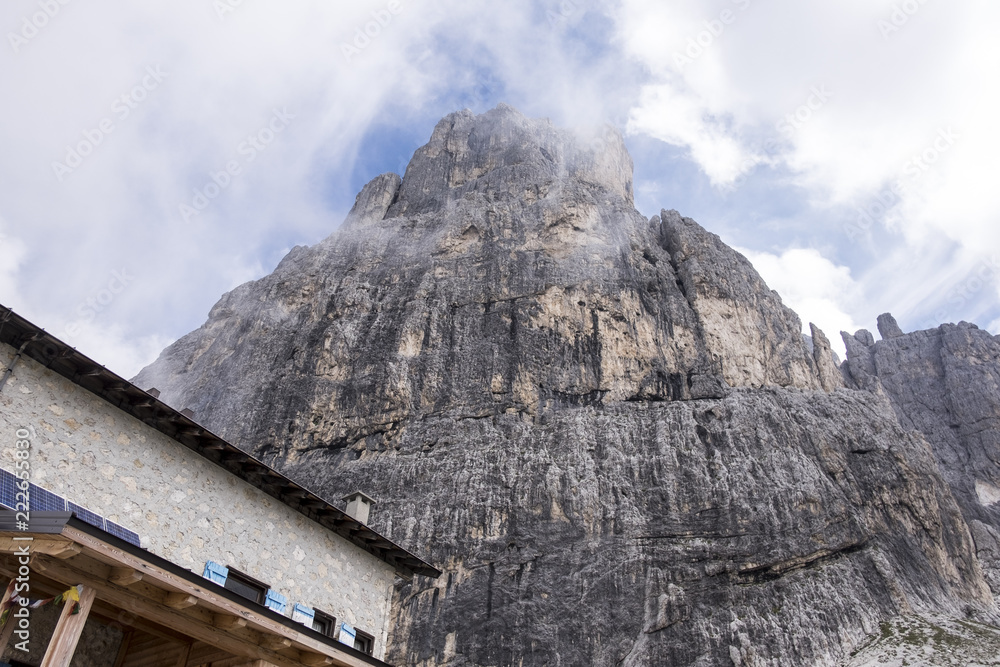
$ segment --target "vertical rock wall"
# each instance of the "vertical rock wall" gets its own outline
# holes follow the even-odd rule
[[[877,320],[882,339],[876,342],[869,332],[862,330],[853,335],[842,333],[848,347],[847,376],[855,385],[884,393],[889,398],[902,427],[919,431],[931,445],[942,474],[959,504],[972,532],[978,555],[994,593],[1000,595],[1000,338],[967,323],[944,324],[934,329],[903,334],[890,314],[884,314]]]
[[[668,210],[649,220],[633,208],[631,161],[618,134],[608,130],[583,138],[502,106],[479,116],[463,111],[443,118],[402,176],[383,174],[364,187],[343,228],[315,247],[294,249],[271,275],[223,295],[204,326],[181,339],[135,379],[177,407],[192,407],[205,424],[331,497],[359,487],[380,500],[373,525],[446,570],[436,582],[419,577],[398,589],[392,661],[417,665],[833,665],[896,613],[930,611],[988,618],[994,608],[968,525],[923,435],[901,424],[879,386],[868,340],[849,340],[850,391],[822,333],[813,326],[811,351],[803,341],[800,322],[743,258],[693,221]]]

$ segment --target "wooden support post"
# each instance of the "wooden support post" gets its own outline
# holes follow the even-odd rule
[[[192,646],[191,642],[183,645],[182,649],[178,657],[178,660],[175,667],[187,667],[188,661]]]
[[[124,632],[122,642],[113,667],[122,667],[123,663],[127,656],[131,640],[134,634],[134,630],[129,629]]]
[[[12,608],[9,614],[6,622],[0,632],[0,653],[3,652],[10,640],[13,632],[16,626],[16,620],[13,614],[15,608]]]
[[[13,615],[15,608],[12,608],[9,614],[6,622],[0,631],[0,652],[1,654],[6,647],[16,626],[16,620]]]
[[[72,600],[66,600],[53,634],[40,667],[69,667],[77,645],[96,595],[96,591],[93,587],[80,585],[79,589],[80,593],[79,610],[76,614],[71,614],[74,605]]]

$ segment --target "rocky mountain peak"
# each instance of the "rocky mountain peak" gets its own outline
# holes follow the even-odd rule
[[[228,418],[232,402],[258,402],[261,390],[222,396],[180,380],[179,369],[197,365],[203,373],[231,375],[233,384],[245,385],[249,368],[256,368],[263,383],[286,382],[298,385],[288,402],[265,407],[260,419],[284,423],[319,400],[328,407],[292,438],[274,438],[283,453],[311,447],[318,442],[353,442],[408,416],[440,412],[485,415],[514,411],[536,416],[553,407],[635,401],[665,401],[724,396],[732,387],[776,385],[831,390],[842,384],[827,346],[805,347],[799,319],[764,283],[748,261],[694,221],[671,210],[649,220],[633,209],[631,195],[632,163],[619,132],[605,127],[587,139],[502,105],[486,113],[456,112],[439,121],[428,143],[417,151],[403,176],[382,173],[362,188],[343,228],[315,247],[293,249],[272,275],[226,294],[204,327],[176,343],[138,377],[141,382],[160,387],[166,400],[191,407],[233,437],[247,438],[259,428],[244,420]],[[263,322],[272,323],[252,351],[242,341]],[[261,359],[262,344],[274,358]],[[191,347],[212,352],[190,356]]]
[[[620,132],[609,126],[574,132],[556,128],[546,119],[529,119],[510,106],[502,104],[478,116],[467,110],[449,114],[437,124],[428,143],[416,151],[401,181],[394,183],[385,174],[374,180],[363,201],[391,199],[384,215],[391,218],[438,212],[473,193],[488,200],[519,199],[570,181],[587,184],[597,197],[618,197],[631,207],[633,166]],[[374,210],[366,204],[364,210]]]
[[[971,471],[962,461],[997,461],[996,341],[964,327],[904,335],[890,316],[879,317],[880,342],[865,330],[845,337],[849,360],[838,367],[825,334],[813,325],[807,346],[799,319],[741,255],[693,220],[669,208],[648,219],[632,205],[632,165],[620,134],[608,129],[585,138],[502,105],[479,116],[463,110],[443,118],[402,176],[383,173],[364,186],[343,226],[321,243],[291,251],[272,274],[224,294],[202,327],[178,340],[134,380],[174,406],[193,408],[204,424],[329,497],[360,487],[381,501],[374,525],[447,571],[438,581],[416,578],[398,588],[392,662],[417,665],[835,665],[897,614],[926,610],[996,620],[990,584],[997,584],[1000,473]],[[905,390],[921,381],[932,386],[940,405]],[[972,396],[976,383],[995,390]],[[938,440],[954,454],[938,456]],[[912,417],[919,404],[935,408]]]

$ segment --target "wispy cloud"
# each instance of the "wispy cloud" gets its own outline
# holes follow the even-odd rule
[[[750,260],[767,284],[781,295],[783,302],[797,313],[802,321],[803,333],[809,333],[809,323],[814,323],[829,337],[833,347],[843,360],[846,353],[839,332],[845,330],[852,333],[861,328],[871,328],[869,323],[856,323],[850,313],[858,309],[858,302],[865,298],[864,290],[854,279],[849,268],[836,265],[813,248],[795,248],[784,250],[781,255],[745,249],[738,249]]]
[[[199,325],[220,293],[273,268],[285,247],[318,241],[337,228],[362,183],[381,171],[399,170],[442,115],[464,106],[480,112],[502,101],[567,126],[610,121],[632,132],[630,144],[671,148],[635,155],[642,206],[677,208],[747,249],[762,263],[772,256],[788,275],[799,267],[796,251],[816,250],[804,259],[848,270],[863,294],[849,303],[832,300],[824,311],[844,324],[816,324],[835,331],[899,306],[912,326],[934,316],[998,244],[1000,200],[991,176],[1000,141],[995,119],[1000,102],[994,77],[1000,52],[989,32],[1000,10],[984,0],[954,5],[928,1],[886,38],[878,22],[892,19],[893,1],[829,3],[626,0],[486,1],[367,0],[355,3],[165,2],[64,4],[34,32],[25,26],[40,9],[37,0],[13,0],[0,7],[0,27],[26,41],[0,55],[5,104],[0,111],[0,201],[7,252],[0,269],[0,298],[54,332],[80,321],[79,305],[106,288],[111,272],[127,267],[135,280],[80,330],[76,345],[127,376],[152,359],[154,347]],[[949,126],[959,138],[903,193],[879,211],[872,203]],[[947,315],[997,320],[995,278]],[[860,211],[877,211],[861,235],[844,232]],[[278,133],[269,127],[277,108],[295,115]],[[253,137],[264,147],[251,159],[239,149]],[[927,258],[921,273],[905,273],[912,257]],[[834,299],[813,283],[815,299]],[[813,91],[824,88],[832,94],[821,102]]]
[[[981,264],[983,253],[1000,246],[1000,228],[994,223],[1000,208],[1000,192],[986,185],[1000,149],[1000,133],[994,120],[1000,108],[1000,86],[988,74],[1000,60],[1000,45],[985,36],[1000,16],[997,6],[983,1],[964,4],[918,3],[919,11],[903,11],[899,2],[796,3],[789,0],[776,2],[656,3],[651,0],[625,0],[620,7],[619,38],[626,52],[649,68],[650,78],[630,116],[630,131],[651,135],[683,149],[733,207],[746,199],[728,192],[750,180],[765,184],[773,200],[804,195],[809,203],[792,218],[757,235],[758,251],[777,246],[810,246],[847,267],[863,286],[868,297],[840,304],[844,329],[852,320],[868,322],[879,311],[900,307],[912,327],[929,323],[935,314],[950,317],[995,316],[997,309],[975,307],[971,298],[961,307],[943,310],[938,302]],[[930,258],[917,273],[910,270],[913,257]],[[788,253],[757,255],[755,262],[778,256],[789,266]],[[719,30],[720,11],[730,11],[731,22]],[[996,278],[982,292],[996,294]],[[815,90],[831,91],[821,101]],[[820,298],[820,284],[809,288]],[[797,289],[791,282],[777,291]]]
[[[0,255],[3,259],[0,263],[0,295],[7,299],[9,303],[16,303],[19,307],[21,300],[18,279],[27,255],[27,248],[24,242],[13,236],[8,226],[0,217]]]

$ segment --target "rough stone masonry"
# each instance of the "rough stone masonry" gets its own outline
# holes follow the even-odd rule
[[[846,660],[894,617],[932,613],[982,623],[997,623],[997,339],[964,325],[904,336],[886,320],[881,343],[863,331],[848,337],[849,361],[836,365],[826,336],[813,326],[811,349],[803,340],[801,323],[744,258],[693,221],[669,209],[649,219],[633,208],[631,160],[620,135],[610,128],[582,137],[502,105],[479,116],[465,110],[445,117],[402,176],[384,173],[364,187],[342,228],[316,246],[294,248],[271,275],[224,294],[202,327],[177,341],[135,379],[177,407],[192,407],[206,425],[329,496],[358,487],[380,500],[375,526],[446,571],[437,582],[418,578],[399,586],[390,661],[410,665],[836,665]],[[937,408],[915,415],[929,393]]]

